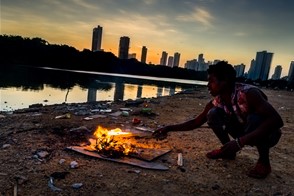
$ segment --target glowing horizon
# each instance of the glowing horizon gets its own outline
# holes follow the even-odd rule
[[[71,0],[67,2],[56,0],[47,1],[42,0],[37,3],[32,0],[23,1],[17,0],[13,1],[1,1],[1,34],[14,35],[19,35],[23,37],[38,37],[46,40],[51,44],[64,44],[74,47],[79,50],[91,49],[92,35],[92,29],[98,25],[103,26],[102,43],[102,49],[107,52],[111,52],[117,56],[120,36],[130,36],[130,53],[136,53],[136,58],[140,60],[142,47],[146,46],[148,50],[146,63],[159,64],[162,51],[166,51],[170,57],[177,51],[181,54],[180,62],[181,68],[189,60],[197,58],[200,53],[204,54],[205,61],[212,61],[216,59],[225,60],[234,65],[242,63],[246,65],[245,71],[249,69],[250,63],[256,56],[256,52],[265,50],[274,53],[269,77],[271,77],[276,66],[283,65],[282,76],[288,75],[290,62],[294,60],[293,45],[293,34],[294,26],[291,21],[294,16],[293,10],[294,2],[287,0],[276,1],[272,0],[258,2],[251,0],[244,1],[222,0],[217,1],[211,0],[189,0],[183,1],[168,0],[164,1],[154,0],[133,1],[129,0],[122,1],[108,0],[98,2],[93,0]]]

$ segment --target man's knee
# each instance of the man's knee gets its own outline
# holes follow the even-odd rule
[[[207,121],[208,125],[221,125],[219,124],[223,125],[224,123],[224,119],[225,113],[223,109],[215,107],[214,107],[208,111],[207,116]]]

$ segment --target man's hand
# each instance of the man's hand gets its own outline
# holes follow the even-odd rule
[[[226,143],[221,149],[224,155],[229,155],[227,156],[235,154],[242,149],[243,146],[238,139],[237,139]]]
[[[162,140],[166,138],[167,138],[168,127],[167,129],[167,127],[164,127],[160,128],[154,131],[155,132],[151,135],[157,139]]]

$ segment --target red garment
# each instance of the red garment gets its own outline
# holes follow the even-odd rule
[[[231,96],[231,102],[233,110],[236,115],[238,119],[241,123],[245,122],[248,114],[248,105],[246,97],[246,94],[250,89],[255,88],[261,90],[255,86],[247,84],[240,83],[236,83],[235,85],[235,89]],[[220,96],[216,96],[212,101],[212,104],[216,107],[218,107],[224,109],[225,112],[230,115],[232,114],[232,111],[225,105]],[[262,92],[261,92],[265,98],[266,99],[267,99],[266,95]]]

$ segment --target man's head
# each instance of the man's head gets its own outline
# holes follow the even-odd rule
[[[210,65],[207,71],[208,73],[208,86],[210,93],[214,96],[218,95],[223,92],[225,91],[232,90],[234,87],[236,79],[236,72],[232,65],[227,63],[226,61],[221,61],[213,65]]]

